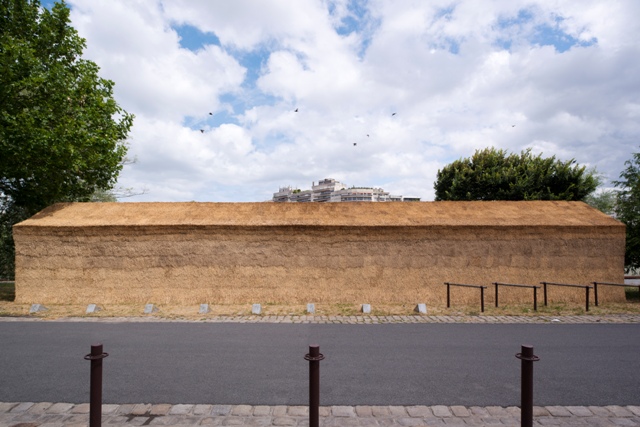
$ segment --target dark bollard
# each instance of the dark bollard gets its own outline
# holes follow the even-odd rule
[[[108,356],[108,353],[103,353],[103,344],[95,344],[91,346],[91,353],[85,356],[84,359],[91,361],[90,388],[90,427],[101,427],[102,391],[102,360]]]
[[[532,427],[533,423],[533,362],[540,360],[539,357],[534,355],[532,346],[522,345],[521,348],[521,353],[516,354],[516,357],[521,360],[521,368],[522,372],[521,383],[521,427]]]
[[[319,427],[319,412],[320,390],[320,380],[319,369],[320,361],[324,359],[324,357],[319,351],[319,345],[309,345],[309,353],[305,355],[305,360],[309,360],[309,427]]]

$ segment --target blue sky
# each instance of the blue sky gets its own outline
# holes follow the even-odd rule
[[[101,76],[113,80],[118,104],[137,117],[129,141],[129,155],[137,160],[123,169],[118,186],[145,193],[123,201],[265,201],[282,186],[309,188],[314,181],[333,177],[350,186],[377,186],[396,194],[433,200],[436,171],[450,162],[490,146],[516,152],[527,149],[598,169],[608,186],[640,144],[640,54],[640,25],[633,18],[640,13],[640,3],[632,0],[564,2],[506,0],[487,1],[281,0],[251,1],[162,0],[70,0],[72,24],[87,41],[85,56],[101,66]]]

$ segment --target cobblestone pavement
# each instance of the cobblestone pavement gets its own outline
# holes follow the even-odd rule
[[[309,426],[308,406],[274,406],[183,404],[174,405],[164,404],[131,404],[115,405],[105,404],[102,408],[102,424],[106,426],[135,426],[158,425],[187,426],[203,425],[218,426]],[[320,426],[481,426],[490,427],[520,426],[520,411],[518,407],[414,406],[334,406],[320,408]],[[640,426],[640,406],[607,406],[603,407],[585,406],[548,406],[533,408],[533,426],[594,426],[599,427]],[[48,403],[24,403],[0,403],[0,427],[57,427],[88,426],[90,404]]]
[[[405,323],[530,323],[538,324],[555,323],[583,324],[588,323],[640,323],[640,314],[583,315],[563,316],[500,316],[478,315],[403,315],[377,316],[365,314],[354,316],[284,315],[280,316],[260,315],[232,316],[204,316],[198,320],[170,319],[152,315],[135,317],[75,317],[55,319],[22,316],[18,317],[0,317],[0,322],[22,321],[73,322],[105,322],[109,323],[132,322],[177,322],[216,323],[303,323],[326,324],[382,324]]]

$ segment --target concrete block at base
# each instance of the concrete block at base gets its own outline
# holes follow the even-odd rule
[[[95,313],[101,310],[101,308],[95,304],[90,304],[87,306],[86,313],[86,314],[90,314]]]
[[[30,308],[29,314],[31,314],[46,311],[48,310],[44,305],[40,304],[32,304]]]
[[[200,304],[199,313],[200,314],[206,314],[210,312],[209,305],[207,304]]]
[[[307,308],[306,310],[308,314],[314,314],[315,312],[315,304],[311,303],[309,303],[307,304]]]
[[[371,308],[370,304],[363,304],[361,309],[362,313],[366,314],[370,314],[371,312]]]
[[[151,314],[159,311],[158,307],[153,304],[146,304],[144,310],[144,314]]]
[[[418,303],[414,310],[414,312],[421,314],[425,314],[427,313],[426,304],[422,303]]]
[[[261,314],[261,305],[259,304],[253,304],[252,307],[252,314]]]

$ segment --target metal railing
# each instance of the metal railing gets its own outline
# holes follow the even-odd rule
[[[556,286],[569,287],[584,288],[586,293],[585,306],[586,311],[589,311],[589,294],[591,286],[586,285],[568,284],[549,282],[539,282],[543,285],[544,301],[544,305],[547,306],[547,286],[550,285]]]
[[[594,300],[595,306],[598,306],[598,286],[600,285],[624,287],[637,287],[640,294],[640,284],[621,284],[617,283],[601,282],[591,282],[594,286]]]
[[[536,285],[516,284],[503,283],[497,282],[493,282],[493,285],[495,285],[495,306],[497,309],[499,302],[498,304],[499,298],[499,294],[498,292],[499,286],[517,287],[526,288],[533,288],[533,305],[534,311],[537,311],[537,290],[541,287]]]
[[[450,286],[468,287],[472,288],[476,288],[480,289],[481,308],[481,312],[484,312],[484,289],[488,288],[487,287],[487,286],[478,285],[462,284],[456,283],[444,282],[444,283],[447,287],[447,308],[450,308]]]

